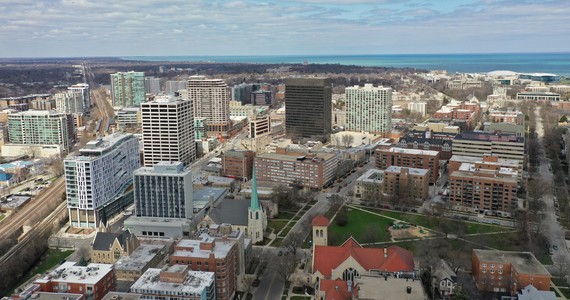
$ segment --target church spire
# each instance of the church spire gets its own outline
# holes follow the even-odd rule
[[[252,187],[251,196],[250,209],[253,210],[259,210],[259,204],[257,188],[256,175],[255,166],[253,167],[252,176]]]

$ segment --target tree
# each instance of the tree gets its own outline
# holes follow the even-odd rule
[[[348,214],[344,211],[340,211],[336,216],[335,219],[336,224],[339,226],[343,227],[348,224],[349,220]]]
[[[567,119],[566,115],[564,115],[560,118],[559,122],[562,123],[566,123],[568,121],[568,117]]]
[[[557,254],[552,257],[553,265],[558,274],[556,274],[560,277],[565,278],[566,275],[568,275],[568,269],[570,266],[570,261],[567,256],[562,254],[559,251]]]
[[[302,247],[304,240],[305,235],[298,231],[296,232],[290,232],[284,240],[283,245],[293,256],[297,256],[298,250]]]
[[[329,200],[330,204],[330,211],[334,212],[332,213],[337,213],[343,205],[344,203],[344,198],[336,194],[335,194],[331,196]]]
[[[274,269],[274,270],[282,280],[284,282],[289,282],[294,272],[299,261],[297,257],[293,255],[282,256],[278,256],[274,254],[271,258],[271,262],[270,267]]]
[[[354,141],[354,136],[349,134],[344,134],[346,135],[342,135],[341,140],[342,140],[342,144],[347,148],[351,147],[351,146]]]

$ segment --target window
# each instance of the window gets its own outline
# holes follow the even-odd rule
[[[482,267],[485,268],[487,267],[487,264],[482,264]]]

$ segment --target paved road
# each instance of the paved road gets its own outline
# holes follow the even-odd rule
[[[570,261],[570,254],[566,246],[564,231],[565,231],[560,224],[556,221],[555,208],[553,204],[553,196],[550,190],[541,198],[546,205],[544,213],[545,217],[541,225],[543,227],[543,231],[552,246],[557,245],[558,250],[553,251],[553,257],[557,255],[561,255],[565,257],[566,261]],[[550,160],[546,158],[544,148],[540,153],[540,157],[539,178],[547,182],[553,182],[553,175],[548,167],[550,164]],[[539,106],[535,109],[536,123],[536,132],[539,138],[539,142],[541,149],[543,146],[542,139],[544,135],[543,121],[540,115],[540,108]]]
[[[269,264],[266,269],[264,273],[260,278],[260,283],[254,293],[253,300],[267,300],[280,299],[284,288],[284,283],[273,267]],[[267,246],[263,246],[262,257],[275,255],[278,250],[277,248]]]

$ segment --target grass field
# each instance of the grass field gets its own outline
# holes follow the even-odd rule
[[[275,219],[289,220],[292,219],[295,214],[295,212],[284,211],[280,211],[276,217]]]
[[[268,224],[267,222],[268,227],[274,229],[273,233],[277,234],[279,231],[285,227],[288,221],[282,221],[268,220]]]
[[[2,221],[5,217],[5,215],[4,214],[0,214],[0,221]]]
[[[348,223],[344,226],[338,226],[334,220],[329,228],[330,231],[337,235],[337,239],[336,244],[342,244],[346,239],[352,235],[357,241],[362,241],[366,230],[371,228],[367,226],[377,226],[377,233],[376,242],[383,242],[391,240],[387,229],[393,222],[392,220],[363,211],[353,209],[347,212],[348,218]]]
[[[54,267],[58,265],[61,261],[65,259],[69,256],[75,251],[69,250],[62,251],[58,250],[48,249],[41,262],[23,277],[19,282],[15,288],[23,284],[37,274],[41,274],[46,272],[50,270]]]

